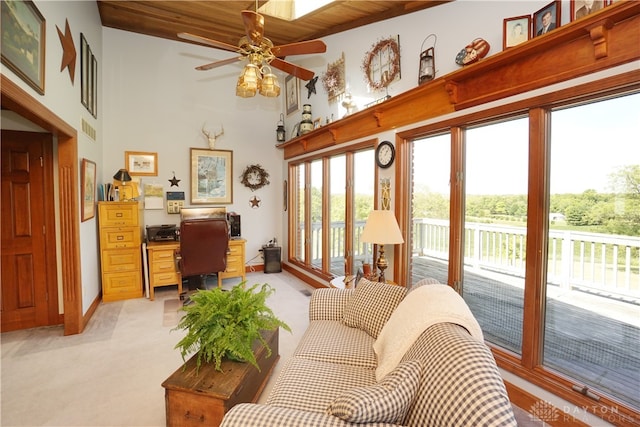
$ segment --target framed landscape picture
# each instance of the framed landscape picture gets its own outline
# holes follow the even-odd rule
[[[125,151],[125,166],[131,176],[157,176],[158,166],[157,153],[151,152],[143,152]]]
[[[285,79],[285,100],[287,115],[291,114],[299,109],[300,101],[299,83],[297,78],[292,75],[288,75]]]
[[[83,222],[95,216],[95,204],[96,200],[95,196],[96,192],[96,163],[87,159],[83,158],[81,166],[81,196],[82,204],[81,208],[82,210],[81,221]]]
[[[230,150],[215,150],[191,148],[191,204],[229,204],[233,202],[232,156],[233,152]]]
[[[1,61],[10,69],[37,92],[43,96],[45,92],[45,20],[32,1],[17,1],[1,1],[1,8]]]

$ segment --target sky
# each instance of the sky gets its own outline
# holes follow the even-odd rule
[[[552,112],[551,157],[551,194],[580,193],[590,188],[602,193],[608,191],[609,175],[624,165],[640,165],[640,93],[609,100]],[[467,130],[467,157],[466,186],[467,194],[527,194],[528,128],[526,118]],[[443,135],[416,142],[414,173],[416,183],[427,183],[431,191],[448,195],[450,159],[449,135]]]

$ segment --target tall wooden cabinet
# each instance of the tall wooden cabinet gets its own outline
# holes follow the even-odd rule
[[[141,250],[143,223],[141,204],[135,200],[130,202],[99,202],[99,214],[100,242],[102,277],[102,296],[103,302],[108,302],[126,299],[143,297]]]

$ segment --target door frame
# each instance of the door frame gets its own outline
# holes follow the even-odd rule
[[[78,154],[77,131],[71,126],[2,74],[0,82],[1,100],[2,108],[10,110],[29,120],[57,137],[58,141],[58,177],[59,183],[60,245],[61,274],[64,317],[64,334],[68,335],[81,333],[85,325],[82,308],[82,289],[79,240],[78,163]]]

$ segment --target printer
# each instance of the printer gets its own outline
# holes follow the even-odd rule
[[[146,231],[147,241],[150,242],[175,241],[179,240],[179,231],[177,225],[173,224],[163,224],[161,225],[154,225],[146,226]]]

